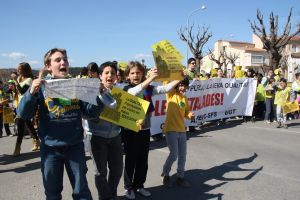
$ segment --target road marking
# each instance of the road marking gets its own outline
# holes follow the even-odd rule
[[[248,128],[257,129],[266,130],[274,132],[274,131],[279,132],[284,132],[293,133],[297,133],[299,136],[299,131],[288,130],[284,129],[286,130],[281,129],[273,128],[260,127],[252,126]]]

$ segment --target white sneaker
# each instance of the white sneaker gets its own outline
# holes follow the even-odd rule
[[[135,198],[135,194],[133,189],[127,189],[129,190],[125,190],[125,197],[128,199],[134,200]]]
[[[137,188],[137,192],[143,196],[146,197],[150,197],[151,195],[150,191],[147,190],[143,188],[139,188],[138,190]]]

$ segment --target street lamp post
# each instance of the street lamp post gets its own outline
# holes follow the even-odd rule
[[[191,14],[188,15],[187,24],[187,32],[189,29],[189,21],[191,16],[196,12],[200,10],[205,10],[206,8],[205,4],[204,6],[203,4],[201,7],[196,9],[189,13]],[[187,61],[189,59],[188,55],[189,47],[189,37],[187,37],[187,53],[186,51],[187,59],[186,57]]]

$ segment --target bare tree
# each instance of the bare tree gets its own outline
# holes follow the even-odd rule
[[[236,54],[231,52],[227,53],[225,51],[224,56],[228,62],[229,64],[230,62],[233,68],[235,65],[236,60],[239,59],[239,55]],[[227,71],[227,65],[226,63],[225,67],[226,65],[226,69],[223,70],[226,71]]]
[[[297,29],[295,32],[291,33],[291,21],[292,9],[290,10],[284,30],[282,35],[278,36],[278,15],[274,16],[273,11],[269,16],[269,23],[270,25],[269,30],[270,34],[267,34],[263,20],[263,16],[258,8],[257,13],[257,19],[259,23],[259,25],[257,25],[255,21],[253,22],[249,21],[254,34],[258,36],[261,40],[263,44],[263,48],[266,49],[269,55],[270,63],[269,62],[270,67],[277,69],[279,66],[280,61],[282,57],[282,52],[285,47],[290,40],[291,38],[300,33],[300,27],[299,23]]]
[[[196,65],[200,72],[200,62],[203,57],[203,49],[204,45],[208,42],[209,38],[212,37],[212,33],[210,32],[209,31],[207,27],[203,27],[201,31],[201,29],[199,26],[196,35],[193,34],[193,29],[194,25],[191,26],[184,29],[182,27],[178,32],[178,34],[181,40],[185,42],[189,47],[189,48],[193,55],[196,60]]]
[[[217,64],[220,69],[223,65],[227,65],[225,55],[226,54],[222,51],[219,52],[219,55],[216,59],[216,57],[212,51],[213,50],[209,49],[209,59]]]
[[[281,67],[281,68],[286,70],[288,65],[288,61],[289,55],[288,55],[285,53],[283,53],[281,58],[279,64]]]

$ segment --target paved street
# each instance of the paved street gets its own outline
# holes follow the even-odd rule
[[[192,184],[191,188],[186,189],[175,186],[169,189],[163,187],[160,179],[160,175],[163,163],[168,154],[165,141],[151,142],[151,149],[149,159],[149,169],[147,181],[145,185],[152,193],[152,197],[147,199],[194,200],[214,199],[221,200],[291,200],[300,199],[300,120],[289,121],[289,129],[275,129],[276,124],[266,124],[262,122],[250,123],[242,123],[238,119],[221,126],[213,126],[207,125],[200,131],[193,133],[189,133],[187,162],[186,167],[186,177]],[[24,139],[22,146],[22,155],[16,158],[11,156],[13,150],[16,137],[2,137],[0,141],[0,149],[1,153],[0,162],[0,199],[11,200],[39,200],[44,198],[39,159],[39,152],[30,152],[32,139]],[[92,162],[88,158],[88,180],[94,199],[98,199],[94,183]],[[65,173],[63,199],[71,199],[71,188]],[[124,200],[123,180],[119,186],[119,196]],[[138,195],[136,199],[145,199]],[[177,167],[173,166],[173,173]]]

